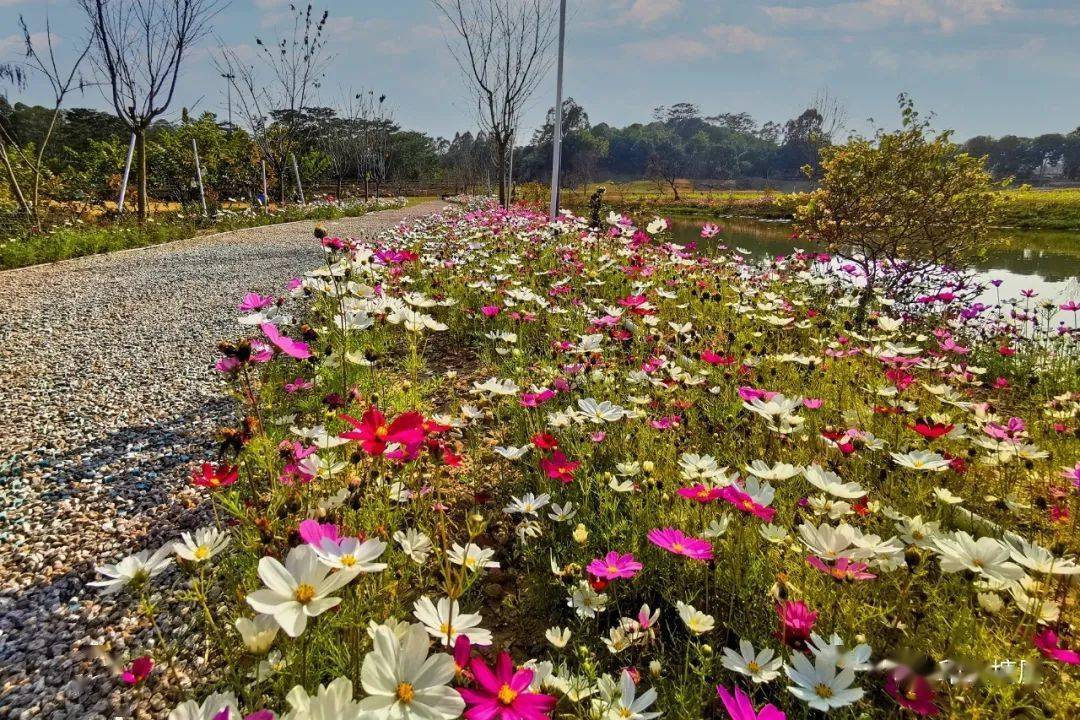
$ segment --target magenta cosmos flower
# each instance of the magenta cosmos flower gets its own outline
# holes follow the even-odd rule
[[[720,497],[733,505],[743,511],[754,515],[762,519],[767,522],[771,522],[775,514],[776,510],[770,507],[766,507],[754,501],[752,497],[733,485],[729,485],[720,491]]]
[[[515,670],[512,659],[508,653],[500,652],[494,671],[479,657],[472,658],[470,665],[477,688],[458,688],[459,693],[467,705],[464,716],[468,720],[546,720],[556,705],[557,699],[550,695],[528,692],[533,676],[533,671],[529,669]]]
[[[812,611],[801,601],[786,601],[776,606],[782,624],[780,636],[781,640],[791,645],[796,646],[805,642],[810,636],[819,613]]]
[[[1080,653],[1063,646],[1059,638],[1054,631],[1050,629],[1046,629],[1034,637],[1033,642],[1037,649],[1045,656],[1051,659],[1068,664],[1075,665],[1080,664]]]
[[[698,483],[691,486],[679,488],[676,492],[682,497],[696,501],[702,504],[707,504],[722,496],[721,488],[711,487]]]
[[[647,535],[649,541],[655,545],[675,554],[682,555],[695,560],[708,561],[713,558],[713,552],[711,544],[707,541],[686,535],[680,530],[671,527],[650,530]]]
[[[594,559],[586,568],[589,573],[595,577],[610,580],[616,579],[633,578],[644,566],[635,560],[632,554],[621,554],[612,550],[601,558]]]
[[[940,710],[934,702],[936,695],[929,681],[925,678],[916,674],[907,668],[901,666],[894,669],[888,676],[884,689],[900,706],[920,716],[931,717],[938,715]]]
[[[717,692],[731,720],[786,720],[786,714],[771,704],[764,705],[760,711],[756,711],[749,697],[738,687],[734,687],[734,696],[722,685],[717,685]]]
[[[808,564],[818,570],[838,580],[870,580],[876,578],[875,574],[867,572],[868,564],[856,562],[844,557],[837,558],[834,564],[830,566],[820,558],[816,556],[811,556],[806,559]]]
[[[312,354],[307,343],[295,340],[284,335],[280,332],[276,325],[272,323],[262,323],[259,327],[269,340],[283,353],[293,358],[303,360],[311,357]]]

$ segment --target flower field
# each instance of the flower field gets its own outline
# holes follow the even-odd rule
[[[878,296],[864,326],[853,325],[859,279],[815,251],[759,261],[717,243],[719,227],[702,228],[711,250],[671,244],[659,218],[640,227],[614,212],[596,228],[569,214],[554,224],[526,209],[475,202],[362,242],[315,233],[326,262],[300,278],[283,278],[281,298],[249,293],[239,301],[237,336],[221,344],[216,368],[238,400],[240,423],[223,431],[219,455],[194,468],[192,479],[211,502],[213,523],[156,550],[104,562],[96,585],[151,623],[164,606],[189,605],[200,631],[125,657],[124,681],[138,691],[166,672],[181,646],[207,658],[203,684],[169,714],[170,720],[452,720],[795,718],[828,713],[841,717],[1068,717],[1080,703],[1077,499],[1080,487],[1080,363],[1075,300],[1042,309],[1032,297],[989,305],[965,301],[968,280],[950,274],[907,306]],[[154,577],[179,572],[189,577],[182,598],[162,598]]]

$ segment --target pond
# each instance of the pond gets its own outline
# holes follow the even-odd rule
[[[1037,301],[1049,300],[1059,305],[1067,301],[1080,299],[1080,232],[1047,232],[1001,229],[999,237],[1003,243],[972,265],[989,280],[1002,280],[1000,290],[989,289],[982,301],[991,304],[996,303],[998,291],[1001,299],[1018,298],[1022,290],[1035,290]],[[710,219],[675,218],[671,220],[673,239],[680,243],[697,242],[700,248],[718,242],[731,248],[740,247],[757,257],[789,254],[795,247],[811,250],[807,243],[791,239],[792,229],[790,223],[758,221],[741,218]],[[705,222],[714,222],[722,229],[718,237],[711,240],[700,239],[700,229]],[[1059,313],[1056,319],[1069,321],[1072,314]]]

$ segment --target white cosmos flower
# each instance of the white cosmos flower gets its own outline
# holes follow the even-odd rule
[[[688,481],[713,481],[723,476],[725,468],[719,468],[716,459],[710,455],[699,455],[692,453],[685,453],[680,456],[679,462],[682,477]]]
[[[847,499],[855,499],[863,496],[867,493],[858,483],[852,482],[844,483],[838,475],[830,471],[824,469],[816,463],[803,469],[803,473],[806,480],[819,489],[838,498]]]
[[[280,720],[360,720],[365,714],[361,709],[359,703],[353,699],[353,689],[351,681],[343,677],[339,677],[327,685],[320,685],[315,695],[308,695],[303,687],[299,685],[293,687],[285,698],[291,709]]]
[[[1013,533],[1006,533],[1004,543],[1009,550],[1012,559],[1027,569],[1046,574],[1073,575],[1080,573],[1080,568],[1072,557],[1057,558],[1047,550]]]
[[[564,628],[557,626],[546,629],[545,637],[554,647],[561,649],[565,647],[569,641],[572,634],[569,628]]]
[[[823,523],[819,527],[804,522],[799,526],[798,531],[801,540],[814,554],[826,560],[834,560],[840,557],[846,557],[854,559],[862,559],[868,556],[868,553],[853,550],[856,529],[846,523],[841,523],[834,527]]]
[[[855,678],[855,672],[849,668],[838,672],[835,665],[828,656],[818,656],[813,666],[802,653],[794,653],[790,665],[785,666],[786,673],[794,684],[786,687],[791,693],[814,709],[825,712],[851,704],[862,698],[864,691],[860,688],[851,688]]]
[[[224,710],[228,709],[230,718],[235,717],[241,717],[235,695],[231,692],[208,695],[201,704],[193,700],[188,700],[175,707],[168,715],[168,720],[215,720]]]
[[[260,614],[253,619],[238,617],[234,624],[241,637],[244,644],[249,652],[258,655],[265,653],[273,643],[279,630],[279,626],[272,616]]]
[[[647,711],[655,702],[657,698],[656,690],[651,688],[643,692],[640,696],[636,696],[636,687],[633,679],[628,671],[624,669],[620,675],[618,697],[614,701],[608,713],[609,720],[650,720],[660,716],[661,712]]]
[[[938,553],[941,568],[944,572],[953,573],[968,570],[999,581],[1018,581],[1026,574],[1020,566],[1010,561],[1010,550],[1007,545],[991,537],[982,537],[977,540],[965,531],[958,531],[951,534],[938,536],[933,543]]]
[[[127,557],[115,564],[106,564],[96,567],[97,573],[104,575],[107,579],[89,582],[89,586],[101,588],[102,594],[114,594],[129,585],[139,587],[152,578],[164,571],[173,561],[174,543],[168,543],[151,554],[148,549]]]
[[[751,642],[744,639],[740,641],[740,649],[737,654],[732,648],[724,648],[721,663],[726,669],[748,676],[755,683],[765,683],[770,682],[779,676],[783,661],[771,648],[766,647],[756,653]]]
[[[330,568],[360,572],[375,572],[383,570],[387,567],[386,563],[379,563],[373,562],[386,550],[386,543],[376,538],[371,538],[362,542],[356,537],[344,537],[337,541],[327,538],[322,538],[319,547],[313,549],[319,560]]]
[[[361,673],[362,686],[368,696],[359,702],[359,707],[370,720],[451,720],[460,716],[465,706],[464,700],[448,683],[455,677],[456,668],[453,658],[443,653],[428,655],[429,639],[422,625],[413,624],[408,627],[403,637],[399,638],[387,626],[380,626],[376,631],[373,650],[364,657]]]
[[[551,498],[547,493],[537,496],[532,493],[526,493],[521,498],[511,497],[511,503],[504,508],[504,513],[509,514],[525,514],[533,516],[537,516],[539,510],[546,506]]]
[[[646,230],[650,235],[654,235],[664,231],[668,228],[668,223],[664,218],[656,217],[646,226]]]
[[[745,466],[745,470],[749,473],[764,480],[784,481],[791,478],[803,471],[802,467],[780,462],[776,463],[770,467],[761,460],[755,460],[752,464]]]
[[[512,380],[502,380],[492,377],[482,383],[474,380],[473,387],[474,385],[473,394],[486,394],[492,396],[503,396],[516,395],[519,391],[519,386]]]
[[[516,460],[525,456],[531,448],[532,444],[526,444],[520,447],[507,446],[509,447],[496,446],[493,451],[507,460]]]
[[[414,615],[425,627],[428,634],[438,639],[443,646],[452,646],[458,637],[464,635],[474,644],[486,646],[492,644],[491,632],[478,626],[483,618],[477,613],[462,613],[458,601],[447,598],[441,598],[436,605],[425,595],[414,602]]]
[[[588,582],[583,580],[573,589],[567,602],[568,606],[575,610],[576,614],[582,618],[591,618],[596,617],[597,612],[603,610],[606,606],[608,599],[607,595],[595,591]]]
[[[675,604],[680,617],[688,629],[695,634],[702,634],[711,631],[715,625],[715,621],[713,617],[700,611],[688,604],[679,601]]]
[[[940,523],[933,521],[928,522],[923,520],[920,514],[911,518],[901,517],[896,520],[895,526],[902,540],[907,544],[926,549],[932,549],[932,541],[940,532]]]
[[[447,555],[454,564],[462,566],[471,571],[476,571],[482,568],[496,568],[500,567],[499,563],[491,560],[494,555],[495,551],[489,548],[482,548],[472,542],[463,547],[456,542]]]
[[[566,522],[572,519],[577,514],[577,510],[569,500],[566,504],[561,506],[556,503],[551,503],[551,512],[547,513],[549,518],[557,522]]]
[[[394,533],[393,538],[399,545],[404,553],[412,560],[418,564],[424,563],[433,549],[432,542],[426,534],[413,528],[409,528],[404,531],[399,530]]]
[[[585,420],[597,424],[614,422],[623,418],[628,413],[625,409],[608,401],[597,402],[594,398],[585,398],[576,401],[580,412],[579,416]]]
[[[899,453],[889,453],[894,461],[901,466],[918,471],[926,471],[941,472],[949,468],[949,461],[937,453],[924,450],[918,450],[903,454]]]
[[[284,631],[291,637],[298,637],[304,632],[309,617],[315,617],[338,605],[342,599],[330,595],[343,587],[356,577],[357,572],[344,570],[331,573],[330,569],[320,561],[311,547],[306,544],[291,549],[283,566],[276,558],[264,557],[259,561],[258,574],[266,586],[247,595],[247,602],[255,611],[273,616]]]
[[[174,551],[176,555],[185,560],[196,563],[211,559],[227,546],[229,542],[228,534],[215,528],[206,527],[195,530],[194,537],[186,532],[181,534],[181,541],[174,543]]]
[[[718,518],[713,519],[707,527],[702,533],[702,537],[714,539],[722,537],[726,533],[731,521],[731,515],[728,513],[724,513]]]
[[[864,672],[872,669],[874,664],[870,661],[873,649],[867,644],[860,644],[849,650],[845,650],[845,644],[841,637],[834,633],[827,641],[816,633],[811,633],[810,639],[807,645],[815,657],[826,656],[839,669],[850,669],[857,672]]]

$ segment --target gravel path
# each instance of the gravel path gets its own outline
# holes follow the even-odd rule
[[[128,604],[85,587],[96,564],[171,540],[195,522],[197,497],[188,486],[187,472],[212,447],[215,428],[231,408],[211,370],[217,340],[240,335],[234,306],[245,291],[280,292],[286,279],[313,266],[321,256],[310,234],[313,222],[300,222],[192,239],[155,247],[0,273],[0,384],[4,388],[0,405],[0,718],[165,718],[174,696],[186,684],[183,672],[159,672],[135,691],[123,688],[113,669],[86,649],[106,642],[115,661],[125,663],[148,649],[153,637]],[[442,208],[443,203],[429,202],[401,210],[389,210],[327,223],[333,235],[360,236]],[[185,617],[164,617],[163,633],[181,632]],[[160,587],[179,577],[173,570]]]

